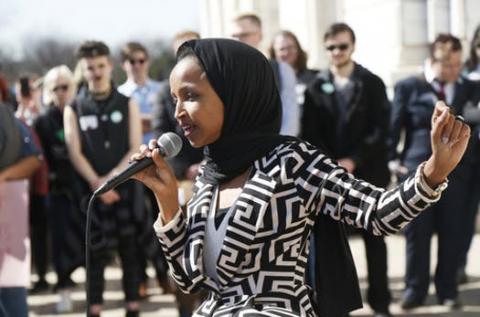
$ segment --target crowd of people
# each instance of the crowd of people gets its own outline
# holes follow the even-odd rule
[[[183,252],[191,256],[183,260],[176,238],[190,246],[189,238],[175,236],[182,228],[182,213],[157,219],[159,212],[167,209],[158,198],[163,196],[151,180],[130,181],[102,195],[94,206],[89,290],[91,295],[89,317],[101,316],[105,285],[104,270],[117,255],[120,260],[127,317],[139,316],[140,301],[147,296],[147,266],[154,266],[157,285],[165,292],[176,294],[180,316],[190,316],[203,300],[198,312],[202,316],[216,313],[234,314],[240,306],[257,308],[268,296],[250,302],[244,295],[254,291],[253,281],[241,282],[244,271],[232,271],[230,258],[217,242],[235,240],[228,220],[235,198],[225,204],[222,186],[231,182],[250,182],[268,192],[276,167],[268,166],[268,160],[280,161],[289,159],[284,152],[292,151],[305,160],[301,168],[325,169],[334,163],[313,161],[312,152],[330,157],[348,176],[338,176],[339,182],[358,191],[342,204],[342,211],[328,210],[315,213],[315,204],[305,207],[292,199],[291,213],[308,213],[308,236],[290,238],[301,245],[296,254],[305,260],[289,267],[291,259],[281,257],[278,247],[258,255],[275,259],[278,267],[295,271],[295,277],[310,286],[295,289],[297,299],[287,305],[300,316],[346,316],[362,304],[353,260],[344,234],[360,234],[365,242],[368,273],[368,289],[365,300],[378,317],[390,316],[391,296],[388,283],[387,249],[383,236],[403,229],[406,237],[406,261],[405,289],[400,305],[405,311],[424,305],[430,282],[430,249],[432,234],[438,234],[438,250],[434,280],[438,303],[454,310],[462,306],[457,287],[468,279],[465,269],[480,197],[480,138],[480,26],[471,41],[469,59],[463,64],[461,40],[451,34],[439,34],[431,44],[423,73],[396,82],[393,100],[389,100],[383,80],[353,59],[356,41],[354,30],[345,23],[334,23],[326,30],[323,40],[329,67],[319,70],[307,68],[307,55],[294,33],[283,29],[272,38],[266,70],[256,53],[262,41],[262,21],[255,14],[244,14],[232,20],[231,37],[255,49],[251,51],[227,41],[197,41],[201,35],[192,31],[177,33],[171,46],[180,61],[169,80],[158,81],[149,77],[150,58],[147,49],[139,42],[128,42],[121,49],[121,65],[128,79],[118,86],[112,80],[113,63],[109,47],[101,41],[86,41],[78,49],[77,77],[65,64],[54,67],[42,76],[21,76],[14,85],[13,100],[6,82],[1,80],[0,186],[19,179],[30,179],[29,195],[29,220],[33,268],[38,278],[29,292],[33,293],[51,290],[45,276],[51,262],[57,277],[53,290],[60,295],[56,308],[58,313],[72,311],[72,272],[84,264],[84,238],[86,205],[92,193],[108,179],[126,167],[141,147],[165,132],[177,132],[182,138],[184,145],[179,155],[169,160],[178,190],[174,197],[182,207],[193,197],[191,212],[200,214],[201,201],[194,198],[204,191],[217,199],[213,220],[205,231],[205,263],[196,260],[198,253],[195,244]],[[465,154],[455,170],[433,190],[419,181],[422,195],[416,197],[406,185],[417,181],[420,166],[432,156],[432,121],[438,100],[444,102],[453,114],[473,130]],[[194,103],[212,88],[208,85],[202,93],[180,85],[178,80],[193,81],[196,66],[199,62],[223,108],[214,103],[187,118],[178,107],[179,101]],[[0,283],[0,316],[21,316],[27,315],[27,280],[22,286]],[[212,139],[195,140],[195,121],[208,123]],[[274,195],[287,196],[290,185],[282,176]],[[267,147],[279,153],[263,159],[265,166],[248,167],[257,159],[264,157]],[[309,180],[324,191],[340,191],[335,186]],[[245,271],[257,255],[249,253],[240,265]],[[265,286],[282,289],[282,282],[265,280]],[[234,66],[227,59],[240,51],[243,55]],[[245,250],[233,244],[228,246],[232,253],[247,254]],[[376,220],[369,206],[381,200]],[[281,147],[297,138],[309,142],[291,145],[292,149]],[[280,238],[287,253],[289,235],[284,232]],[[218,189],[198,187],[198,179],[202,184],[220,185]],[[387,198],[377,189],[394,187]],[[264,112],[254,109],[258,102],[269,106]],[[257,146],[246,151],[240,147],[249,142]],[[264,125],[258,130],[249,124],[255,120]],[[265,225],[289,227],[282,218],[278,223]],[[206,289],[196,294],[182,294],[199,288]],[[308,183],[300,198],[307,200]],[[254,239],[241,242],[251,248]],[[265,197],[253,195],[260,205]],[[231,279],[239,279],[238,285],[229,285]],[[281,112],[275,112],[276,104],[281,104]],[[337,252],[321,246],[332,245]],[[248,224],[236,230],[249,230]],[[193,69],[191,74],[179,66]],[[357,205],[366,212],[354,211]],[[230,297],[215,296],[219,292]],[[300,181],[300,172],[293,181]],[[371,183],[355,182],[353,178]],[[455,130],[459,139],[464,135]]]

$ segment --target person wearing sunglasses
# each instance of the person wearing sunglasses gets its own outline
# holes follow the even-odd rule
[[[151,126],[151,119],[153,103],[161,88],[161,83],[149,78],[149,69],[150,65],[148,52],[144,45],[137,42],[129,42],[122,47],[121,54],[122,67],[126,73],[127,79],[123,84],[118,87],[118,91],[126,96],[134,99],[140,108],[142,120],[142,130],[145,142],[154,137]]]
[[[305,93],[304,112],[302,122],[302,138],[315,145],[324,146],[337,162],[350,173],[375,185],[381,187],[388,185],[390,178],[387,162],[387,152],[386,139],[390,106],[383,81],[377,76],[353,60],[352,55],[355,49],[355,33],[346,23],[335,23],[328,28],[324,36],[324,43],[329,63],[329,68],[320,72],[314,81],[310,83]],[[378,316],[390,316],[389,307],[391,299],[388,283],[387,270],[387,250],[383,237],[374,236],[365,231],[359,231],[363,238],[366,248],[369,287],[367,294],[367,301]],[[311,256],[310,260],[321,264],[322,254],[318,253],[315,257]],[[315,238],[318,240],[322,230],[317,229]],[[317,245],[322,241],[315,241]]]
[[[153,113],[157,97],[164,85],[160,82],[154,80],[149,77],[150,59],[147,48],[139,42],[128,42],[121,48],[121,54],[122,68],[126,72],[127,78],[125,82],[118,87],[118,91],[124,95],[133,99],[139,106],[142,123],[143,143],[155,137],[155,133],[152,126]],[[141,245],[139,249],[142,255],[139,258],[141,264],[142,280],[139,291],[141,297],[146,297],[147,293],[148,275],[146,274],[147,258],[152,260],[160,287],[167,292],[171,291],[169,285],[167,273],[167,265],[160,248],[155,240],[154,231],[149,229],[150,235],[141,240]],[[153,221],[153,210],[156,206],[154,197],[147,192],[145,204],[145,215],[151,225]],[[150,225],[145,227],[151,229]]]
[[[50,228],[52,235],[52,257],[55,271],[58,277],[57,284],[55,288],[60,296],[56,306],[56,313],[70,312],[73,308],[73,303],[70,297],[70,289],[74,284],[70,277],[71,272],[80,265],[84,254],[81,247],[83,240],[83,232],[78,228],[81,228],[81,214],[74,209],[73,190],[74,177],[73,168],[69,158],[64,135],[63,113],[65,106],[71,102],[75,93],[73,74],[66,65],[51,68],[44,77],[42,98],[46,109],[34,120],[33,126],[40,140],[48,167],[49,192],[47,198],[47,210]]]

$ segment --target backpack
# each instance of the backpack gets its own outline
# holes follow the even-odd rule
[[[16,162],[20,158],[21,154],[21,137],[20,132],[18,128],[17,121],[11,109],[4,103],[0,103],[0,171]]]

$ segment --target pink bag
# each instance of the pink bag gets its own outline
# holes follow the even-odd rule
[[[30,241],[28,227],[28,207],[29,199],[28,180],[18,180],[5,182],[0,184],[0,287],[29,287],[30,281]]]

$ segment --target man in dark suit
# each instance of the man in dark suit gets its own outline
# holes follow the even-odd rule
[[[387,164],[387,153],[386,138],[388,128],[389,102],[386,95],[385,86],[380,78],[351,59],[355,48],[355,36],[353,30],[343,22],[331,25],[324,37],[324,41],[330,63],[329,69],[321,71],[306,89],[304,111],[302,122],[302,138],[313,144],[324,148],[334,159],[350,173],[377,186],[384,187],[389,183],[390,176]],[[363,231],[362,235],[365,242],[368,264],[368,276],[369,282],[368,301],[377,316],[390,316],[389,307],[391,298],[388,286],[386,245],[382,237],[373,236]]]
[[[431,45],[430,56],[423,75],[408,78],[397,83],[391,117],[391,142],[392,158],[400,160],[399,176],[401,180],[413,172],[418,164],[431,155],[430,140],[431,115],[437,100],[444,100],[456,114],[462,114],[474,97],[474,88],[473,83],[460,76],[462,64],[462,48],[459,39],[449,34],[440,34]],[[466,154],[456,169],[449,177],[449,189],[438,203],[408,225],[405,230],[407,248],[406,287],[401,305],[405,309],[411,309],[422,305],[428,292],[430,277],[430,240],[435,231],[438,235],[438,255],[435,276],[436,293],[440,304],[457,309],[460,305],[457,291],[456,274],[462,238],[462,222],[467,210],[466,205],[474,180],[472,176],[478,162],[473,153],[473,148],[470,144]],[[402,131],[406,133],[403,148],[399,153],[397,149]]]

